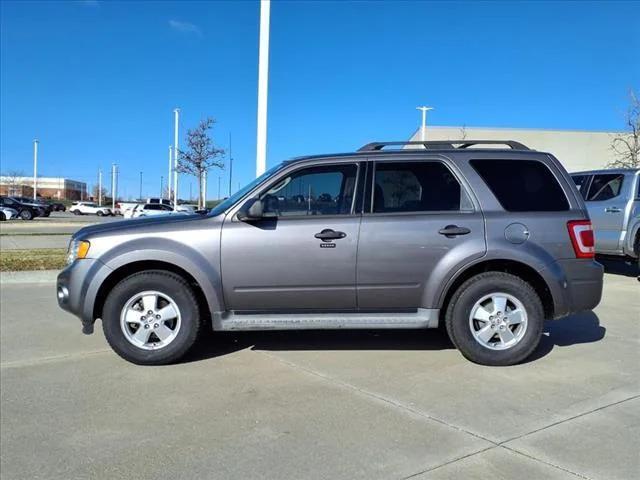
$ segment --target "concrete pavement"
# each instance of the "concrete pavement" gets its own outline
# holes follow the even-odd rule
[[[154,478],[256,478],[509,479],[513,478],[594,479],[635,478],[640,470],[640,287],[634,277],[607,274],[603,301],[596,311],[549,323],[540,348],[528,363],[508,368],[481,367],[465,361],[440,332],[284,332],[214,335],[183,364],[163,367],[138,367],[122,361],[109,350],[98,327],[94,336],[82,336],[79,321],[57,309],[53,285],[4,284],[0,294],[1,472],[4,479]]]

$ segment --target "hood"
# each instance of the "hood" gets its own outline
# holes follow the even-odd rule
[[[123,220],[86,226],[77,231],[72,237],[72,239],[87,238],[92,236],[106,233],[111,234],[121,232],[125,233],[144,232],[151,232],[163,229],[168,226],[183,223],[198,221],[202,221],[208,218],[206,215],[194,214],[192,215],[172,215],[140,218]]]

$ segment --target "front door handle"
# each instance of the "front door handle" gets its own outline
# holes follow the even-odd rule
[[[453,238],[459,235],[465,235],[470,233],[472,231],[468,228],[464,227],[460,227],[456,225],[448,225],[438,231],[439,234],[444,235],[448,238]]]
[[[621,211],[621,209],[617,207],[607,207],[604,209],[606,213],[620,213]]]
[[[320,233],[314,234],[315,238],[319,239],[326,242],[333,240],[345,238],[347,236],[345,232],[335,231],[331,229],[324,229]]]

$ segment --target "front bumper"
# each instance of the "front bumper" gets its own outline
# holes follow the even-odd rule
[[[75,261],[58,274],[56,285],[56,293],[59,307],[80,318],[83,328],[83,333],[88,334],[93,333],[94,315],[94,306],[99,287],[107,276],[111,269],[96,259],[83,259]]]

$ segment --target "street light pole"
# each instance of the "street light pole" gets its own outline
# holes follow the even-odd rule
[[[111,183],[112,205],[112,212],[116,211],[115,210],[116,185],[116,164],[112,162]]]
[[[174,210],[176,210],[178,201],[178,169],[179,147],[179,133],[178,129],[180,109],[175,107],[174,112],[174,170],[173,174],[174,196]]]
[[[172,175],[173,165],[172,167],[173,159],[173,147],[169,145],[169,154],[168,175],[168,180],[167,184],[168,192],[168,199],[171,200],[171,191],[172,179]],[[163,193],[161,188],[160,197],[164,199],[164,197]]]
[[[257,127],[256,175],[257,177],[263,174],[266,169],[267,116],[268,77],[269,59],[269,39],[270,17],[270,0],[261,0],[260,17],[259,50],[259,67],[258,90]]]
[[[417,109],[422,111],[422,116],[421,137],[421,141],[425,141],[426,139],[426,117],[427,111],[434,110],[434,107],[422,106],[420,107],[416,107]]]
[[[163,197],[163,176],[161,176],[160,189],[159,198],[162,199]]]
[[[35,202],[37,195],[37,169],[38,151],[38,147],[39,141],[35,138],[33,142],[34,148],[34,154],[33,187],[33,198]]]
[[[232,184],[233,162],[232,151],[231,133],[229,133],[229,154],[228,152],[229,158],[229,191],[228,193],[229,197],[231,196]]]
[[[102,206],[102,171],[103,170],[99,169],[98,176],[98,202],[99,206]]]

